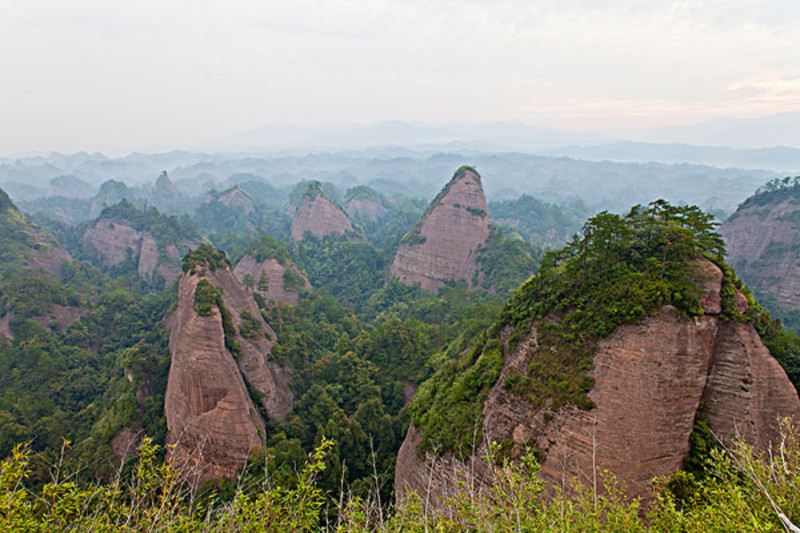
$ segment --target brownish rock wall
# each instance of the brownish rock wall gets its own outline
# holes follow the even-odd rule
[[[296,242],[302,239],[306,231],[320,239],[329,234],[334,233],[342,234],[355,231],[347,215],[324,194],[311,195],[305,194],[292,219],[291,230],[291,239]]]
[[[247,214],[248,214],[255,210],[254,204],[250,197],[245,192],[237,188],[235,188],[225,192],[219,196],[218,201],[229,207],[239,208]]]
[[[511,441],[513,458],[531,444],[546,455],[540,475],[551,489],[561,487],[568,490],[577,481],[587,487],[598,481],[602,470],[608,470],[626,483],[628,494],[648,498],[651,494],[651,479],[680,469],[689,451],[689,438],[702,401],[704,412],[715,434],[727,442],[741,435],[763,450],[775,439],[778,417],[800,417],[800,398],[779,363],[773,358],[751,325],[721,320],[717,314],[721,279],[707,263],[700,266],[710,275],[703,284],[706,315],[687,318],[668,306],[637,324],[622,326],[597,345],[591,375],[596,382],[589,394],[596,408],[584,412],[568,405],[554,412],[547,408],[537,409],[505,389],[505,373],[512,367],[526,374],[531,355],[537,344],[535,329],[510,353],[506,350],[504,368],[483,407],[484,438],[469,461],[460,463],[451,457],[419,459],[416,449],[422,438],[412,426],[397,460],[396,485],[400,498],[410,488],[427,497],[433,505],[454,488],[453,479],[459,479],[473,487],[485,487],[491,478],[489,467],[475,458],[484,456],[488,441]]]
[[[242,345],[242,353],[237,361],[246,383],[262,395],[262,405],[268,418],[283,418],[291,411],[293,399],[289,385],[291,377],[287,370],[269,359],[276,336],[275,332],[264,320],[253,298],[227,268],[220,268],[206,277],[216,286],[223,290],[223,301],[225,306],[231,313],[234,324],[238,332],[243,321],[240,314],[247,311],[260,325],[260,332],[249,339],[236,334],[236,340]]]
[[[386,208],[379,203],[372,200],[355,198],[346,203],[345,209],[347,213],[350,217],[360,216],[364,220],[375,221],[381,219],[388,212]]]
[[[250,274],[257,284],[263,273],[269,281],[268,291],[260,291],[255,288],[267,301],[273,300],[277,303],[285,302],[295,306],[299,299],[299,291],[287,291],[284,284],[284,272],[289,268],[303,278],[305,290],[310,290],[311,286],[306,277],[294,266],[284,266],[274,259],[268,259],[259,263],[251,255],[245,255],[234,268],[234,274],[241,282],[246,274]]]
[[[253,405],[236,362],[225,347],[221,315],[215,308],[211,316],[199,316],[194,309],[194,292],[201,276],[185,274],[179,284],[179,304],[170,337],[171,363],[165,397],[165,415],[168,429],[167,444],[175,446],[170,452],[170,458],[183,468],[183,476],[200,483],[208,479],[235,476],[237,469],[243,467],[252,448],[264,444],[264,425]]]
[[[179,257],[175,259],[168,253],[169,261],[165,261],[161,256],[157,241],[148,233],[137,230],[130,226],[127,221],[114,219],[100,219],[95,224],[88,227],[82,238],[82,245],[85,251],[109,267],[117,266],[131,256],[136,262],[138,275],[144,280],[153,283],[158,274],[166,283],[170,283],[180,276]]]
[[[476,173],[468,170],[461,175],[454,177],[449,184],[446,192],[422,219],[418,235],[401,244],[390,268],[391,275],[408,285],[418,284],[426,291],[435,292],[448,281],[464,279],[471,286],[477,266],[476,255],[478,248],[484,245],[489,235],[488,209],[480,178]]]
[[[275,335],[273,330],[264,321],[252,298],[227,268],[219,268],[213,273],[202,267],[198,274],[183,274],[179,284],[179,305],[174,317],[166,322],[171,329],[170,342],[171,364],[165,398],[165,412],[168,428],[168,443],[177,445],[170,456],[187,469],[186,477],[200,481],[222,477],[235,477],[237,469],[242,467],[251,449],[265,443],[264,423],[247,390],[248,386],[260,393],[263,412],[270,418],[287,416],[292,406],[289,372],[269,359]],[[237,333],[233,339],[242,346],[237,360],[227,351],[221,316],[216,306],[211,316],[199,316],[194,309],[194,291],[202,276],[222,291],[223,304],[230,313]],[[242,313],[248,312],[261,326],[251,338],[241,336]]]
[[[730,263],[741,277],[757,294],[774,296],[778,311],[800,310],[800,255],[797,251],[797,243],[800,239],[800,226],[797,222],[800,209],[800,199],[789,198],[775,204],[743,206],[718,229],[725,239]]]

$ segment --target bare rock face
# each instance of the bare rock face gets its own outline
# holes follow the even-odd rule
[[[126,220],[102,218],[98,220],[95,224],[88,227],[82,238],[83,249],[102,262],[105,266],[112,267],[118,265],[130,257],[136,261],[138,274],[144,280],[151,283],[156,282],[156,276],[161,277],[165,283],[170,283],[180,276],[179,258],[174,260],[168,249],[167,257],[162,257],[158,244],[152,234],[134,229]],[[195,243],[188,243],[192,248]]]
[[[746,203],[718,228],[725,240],[730,263],[741,277],[760,297],[769,296],[774,298],[776,311],[800,311],[800,256],[797,251],[797,243],[800,238],[800,226],[798,222],[800,215],[800,198],[790,197],[777,202],[764,205]]]
[[[249,274],[257,285],[253,289],[260,293],[267,301],[273,300],[277,303],[288,303],[295,306],[298,302],[300,290],[310,290],[311,286],[308,280],[295,265],[285,266],[275,259],[267,259],[259,263],[252,255],[245,255],[236,266],[233,271],[235,276],[241,281]],[[285,286],[285,274],[286,270],[291,270],[303,282],[300,289]],[[266,278],[266,291],[260,281]]]
[[[712,276],[705,278],[704,316],[686,317],[668,305],[637,324],[620,326],[613,334],[599,342],[593,357],[591,376],[596,383],[588,395],[596,407],[583,411],[569,405],[553,411],[545,407],[537,409],[505,388],[505,376],[511,368],[526,374],[534,351],[539,345],[535,328],[511,351],[504,346],[504,369],[483,405],[484,441],[468,461],[458,461],[451,456],[420,458],[418,449],[421,437],[413,424],[397,457],[396,484],[399,497],[411,488],[435,504],[458,486],[453,481],[467,481],[485,489],[491,478],[489,467],[481,459],[489,441],[503,441],[511,443],[511,457],[517,457],[531,444],[546,455],[540,474],[550,488],[570,489],[576,481],[590,487],[604,469],[624,480],[630,496],[651,497],[651,479],[669,474],[682,467],[689,450],[689,439],[696,416],[703,413],[715,434],[728,443],[740,435],[763,451],[776,441],[779,416],[800,419],[800,398],[779,363],[772,357],[752,325],[721,320],[718,308],[722,277],[711,263],[700,262],[699,267]]]
[[[227,268],[219,268],[214,272],[205,271],[195,274],[183,274],[179,284],[179,305],[174,317],[168,322],[171,327],[170,344],[171,362],[165,399],[165,413],[168,430],[167,442],[176,446],[170,453],[171,459],[181,466],[185,477],[200,482],[213,478],[234,477],[253,448],[265,444],[264,422],[248,392],[248,386],[259,393],[262,406],[268,417],[285,416],[291,408],[292,396],[289,387],[289,373],[268,358],[275,334],[263,320],[251,297]],[[195,311],[194,295],[196,287],[203,277],[223,291],[223,303],[229,312],[237,332],[233,340],[241,345],[241,352],[237,361],[226,347],[221,314],[218,308],[213,309],[211,316],[201,316]],[[258,325],[246,339],[241,334],[245,311]]]
[[[349,201],[345,206],[345,210],[350,217],[360,216],[363,220],[375,221],[381,219],[388,211],[384,206],[374,200],[355,198]]]
[[[168,199],[174,199],[180,197],[180,192],[170,179],[166,171],[162,171],[154,184],[154,190],[160,197]]]
[[[258,392],[261,397],[261,405],[268,418],[283,418],[291,411],[293,398],[289,385],[291,376],[287,370],[269,359],[276,336],[275,332],[264,320],[253,298],[230,270],[223,268],[207,274],[207,278],[217,287],[223,290],[222,298],[225,306],[230,312],[237,331],[236,340],[242,346],[242,352],[238,359],[238,364],[246,384]],[[255,333],[246,337],[241,335],[244,313],[248,314],[258,324]]]
[[[255,210],[254,204],[251,198],[242,190],[237,187],[235,187],[221,194],[217,199],[221,203],[229,207],[239,208],[247,214],[248,214]]]
[[[292,219],[291,230],[291,237],[294,242],[300,241],[307,231],[319,239],[329,234],[334,233],[342,234],[351,233],[355,231],[346,213],[339,208],[324,192],[319,190],[312,192],[307,192],[304,196]]]
[[[458,172],[433,202],[417,227],[404,237],[391,266],[390,273],[402,282],[410,285],[417,284],[426,291],[435,292],[448,281],[464,279],[472,286],[473,276],[478,267],[476,257],[477,250],[485,244],[489,234],[488,208],[479,175],[467,168]]]

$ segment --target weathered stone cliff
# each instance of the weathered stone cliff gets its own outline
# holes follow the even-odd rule
[[[211,478],[234,477],[253,447],[263,445],[265,441],[264,422],[248,391],[248,386],[261,400],[261,406],[268,417],[280,417],[288,414],[292,404],[288,372],[268,358],[275,334],[263,320],[251,297],[226,267],[218,268],[213,272],[204,266],[196,274],[184,273],[179,284],[179,305],[171,324],[170,346],[171,362],[165,399],[165,413],[168,429],[167,443],[176,445],[170,453],[171,458],[183,467],[185,477],[201,482]],[[230,340],[240,344],[237,360],[227,348],[222,315],[218,306],[213,307],[210,316],[201,316],[195,309],[195,290],[203,277],[222,292],[222,303],[229,313],[236,330]],[[249,331],[244,337],[242,326],[247,319]]]
[[[354,198],[346,203],[345,210],[350,217],[359,217],[364,220],[372,221],[376,221],[385,216],[388,211],[381,203],[370,199]]]
[[[288,303],[295,306],[298,302],[301,290],[311,290],[311,285],[308,280],[296,266],[292,265],[287,266],[283,265],[276,259],[269,259],[259,262],[251,255],[245,255],[234,268],[234,273],[241,282],[249,274],[255,283],[254,290],[263,296],[266,301],[272,300],[277,303]],[[298,280],[298,286],[286,286],[286,271],[290,271],[295,275],[291,276]],[[264,290],[262,279],[266,279],[266,290]]]
[[[729,262],[746,283],[778,314],[795,311],[800,313],[800,197],[790,196],[765,203],[746,202],[727,220],[720,227],[720,232],[725,239],[729,255]]]
[[[238,187],[234,187],[225,191],[218,196],[216,200],[229,207],[237,208],[248,214],[255,210],[255,206],[254,203],[247,193]],[[208,197],[206,201],[211,201]]]
[[[178,249],[173,245],[166,246],[164,255],[160,252],[158,243],[151,233],[133,228],[127,220],[102,218],[87,228],[82,238],[82,247],[90,256],[94,257],[107,267],[113,267],[130,258],[136,262],[138,275],[144,280],[150,283],[156,282],[158,277],[169,284],[180,276],[180,255]],[[185,243],[192,247],[194,243]]]
[[[304,195],[292,218],[291,229],[291,237],[294,242],[300,241],[307,231],[319,239],[331,233],[347,234],[356,232],[346,213],[333,202],[324,192],[321,188],[312,186]]]
[[[512,370],[526,375],[539,341],[535,326],[512,349],[509,345],[509,326],[502,334],[504,367],[482,406],[484,439],[465,462],[452,455],[420,457],[421,434],[412,423],[398,456],[395,482],[399,498],[412,489],[436,505],[447,494],[460,489],[457,482],[465,481],[479,488],[488,485],[491,472],[482,458],[490,441],[504,442],[511,457],[518,457],[529,446],[545,454],[540,475],[551,489],[558,487],[569,490],[575,480],[588,487],[606,469],[625,482],[629,495],[649,497],[653,477],[666,475],[682,467],[689,450],[689,439],[696,416],[703,414],[715,435],[727,442],[740,435],[764,451],[776,439],[778,417],[800,417],[800,401],[796,390],[750,324],[722,319],[719,314],[722,272],[708,261],[698,265],[707,275],[701,300],[706,314],[689,318],[667,305],[637,324],[624,325],[596,345],[590,377],[595,381],[588,395],[595,407],[585,411],[569,405],[553,410],[547,404],[538,408],[506,388],[506,378]],[[740,312],[747,310],[747,299],[739,292],[733,301]]]
[[[473,287],[473,277],[477,269],[477,250],[485,244],[490,232],[487,205],[480,176],[470,168],[461,168],[433,201],[418,225],[405,236],[398,249],[389,272],[402,282],[410,285],[417,284],[426,291],[435,292],[449,280],[465,280]]]

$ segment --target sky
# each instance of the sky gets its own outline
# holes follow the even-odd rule
[[[119,153],[185,148],[273,123],[304,126],[401,120],[427,124],[513,120],[558,130],[614,133],[693,123],[716,117],[755,117],[800,109],[800,2],[793,0],[685,0],[681,1],[569,0],[436,0],[289,0],[193,0],[0,0],[0,155],[57,150]]]

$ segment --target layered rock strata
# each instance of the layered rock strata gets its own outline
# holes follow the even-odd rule
[[[220,194],[217,201],[229,207],[240,209],[245,213],[248,214],[255,210],[255,206],[252,200],[246,192],[236,187],[231,189]]]
[[[214,273],[205,269],[195,274],[187,273],[182,276],[179,285],[179,305],[171,324],[170,346],[171,362],[165,398],[165,414],[168,430],[167,443],[174,446],[169,455],[182,469],[183,476],[199,483],[212,478],[235,477],[254,447],[262,446],[265,441],[265,425],[249,393],[248,386],[261,398],[261,406],[268,417],[283,417],[291,410],[292,398],[289,388],[289,373],[268,358],[275,334],[262,319],[252,299],[227,268],[219,268]],[[237,360],[226,347],[222,316],[218,307],[214,307],[210,316],[200,316],[195,309],[195,289],[203,277],[222,291],[223,304],[230,314],[237,331],[233,340],[242,346]],[[249,319],[256,321],[255,333],[246,338],[241,335],[244,312],[250,313]]]
[[[719,229],[726,242],[729,262],[746,283],[761,297],[773,300],[775,312],[800,311],[800,227],[800,198],[790,197],[764,206],[757,203],[745,203]]]
[[[421,434],[412,424],[398,455],[395,484],[399,499],[411,489],[435,506],[449,494],[466,486],[480,490],[489,484],[493,469],[482,460],[489,441],[510,443],[512,457],[518,457],[529,446],[545,454],[540,475],[550,489],[561,488],[569,491],[577,483],[592,487],[606,469],[625,483],[629,496],[651,497],[651,480],[681,468],[689,450],[689,439],[697,415],[705,416],[716,436],[727,442],[741,436],[763,451],[777,440],[779,416],[800,419],[800,399],[779,363],[772,357],[752,325],[721,319],[719,307],[722,273],[715,265],[704,261],[698,268],[705,273],[704,316],[688,317],[667,306],[637,324],[623,325],[596,346],[591,374],[595,384],[588,395],[596,407],[585,411],[567,405],[555,411],[545,408],[534,409],[530,403],[505,389],[505,379],[511,368],[526,375],[533,353],[539,345],[535,326],[512,351],[504,341],[504,368],[483,405],[484,442],[476,443],[476,452],[464,462],[451,455],[420,457]],[[747,299],[738,293],[735,302],[740,312],[746,310]],[[505,330],[502,340],[506,341],[510,332]]]
[[[269,259],[259,262],[251,255],[245,255],[235,267],[234,274],[240,281],[244,280],[245,276],[250,275],[256,284],[254,288],[267,301],[271,300],[277,303],[288,303],[295,306],[298,302],[301,290],[311,290],[311,285],[303,273],[294,265],[282,265],[277,259]],[[300,281],[301,287],[285,287],[286,271],[291,271]],[[266,289],[261,280],[266,279]]]
[[[294,242],[300,241],[307,232],[320,239],[329,234],[350,234],[356,232],[346,213],[333,202],[320,188],[319,190],[306,192],[293,216],[291,226],[291,237]]]
[[[380,203],[370,199],[352,198],[345,206],[345,210],[350,217],[359,217],[363,220],[371,221],[373,222],[381,219],[387,214],[388,210]]]
[[[474,276],[478,268],[477,259],[478,249],[485,245],[490,231],[487,205],[480,176],[470,169],[461,169],[434,200],[426,213],[416,227],[406,235],[400,245],[390,268],[390,274],[406,284],[418,284],[424,291],[435,292],[451,280],[466,280],[470,287],[474,286]]]
[[[87,253],[101,262],[104,266],[113,267],[130,258],[135,261],[140,278],[149,283],[157,282],[157,277],[169,284],[180,276],[180,253],[175,245],[167,245],[163,256],[157,241],[150,233],[133,228],[128,221],[120,219],[111,219],[103,218],[87,228],[82,238],[82,246]],[[194,243],[186,242],[187,247],[195,247]]]

